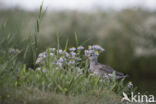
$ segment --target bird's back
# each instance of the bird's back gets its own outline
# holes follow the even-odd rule
[[[116,71],[111,67],[106,65],[100,64],[98,64],[96,65],[97,69],[95,70],[99,70],[97,71],[103,75],[108,75],[113,73],[114,71],[116,75],[118,77],[124,77],[125,75],[123,73]]]

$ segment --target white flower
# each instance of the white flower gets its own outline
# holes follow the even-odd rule
[[[63,50],[58,50],[59,55],[60,54],[63,54],[64,53]]]
[[[90,52],[87,50],[85,50],[85,55],[88,56],[89,56]]]
[[[131,81],[128,83],[128,87],[131,88],[133,87],[133,85]]]
[[[105,50],[101,47],[102,46],[97,45],[94,45],[94,48],[102,52]]]
[[[55,54],[51,53],[50,52],[50,56],[53,56]]]
[[[69,64],[75,64],[75,60],[71,60],[70,59]]]
[[[93,54],[98,56],[99,55],[99,51],[91,50],[85,50],[85,56],[91,56],[89,55]]]
[[[93,48],[90,44],[88,47],[89,51],[90,50]]]
[[[59,62],[55,63],[60,67],[62,67],[63,63]]]
[[[83,46],[80,46],[76,49],[81,50],[85,49],[84,48]]]
[[[63,62],[64,60],[61,56],[58,61],[59,62]]]
[[[68,57],[69,57],[69,53],[65,52],[65,56]]]
[[[92,46],[96,49],[99,49],[100,51],[101,47],[102,46],[97,45]]]
[[[72,51],[75,51],[76,49],[77,48],[73,47],[68,50]]]
[[[76,53],[74,52],[69,53],[73,56],[76,56]]]
[[[100,46],[98,45],[94,45],[92,46],[88,46],[88,49],[91,50],[98,50],[102,52],[105,50]]]

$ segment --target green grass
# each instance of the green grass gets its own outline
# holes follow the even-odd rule
[[[67,71],[62,70],[50,69],[45,72],[43,72],[39,70],[28,70],[24,67],[17,66],[17,62],[16,65],[11,67],[15,69],[4,74],[1,72],[0,92],[0,103],[3,104],[34,104],[87,104],[93,104],[97,103],[102,104],[111,104],[113,103],[120,104],[120,94],[122,89],[123,91],[125,87],[122,85],[117,84],[117,82],[100,82],[98,77],[93,76],[89,77],[86,77],[85,74],[78,75],[78,73]],[[111,87],[115,84],[119,91],[114,87]],[[16,69],[15,67],[17,67],[17,71]]]
[[[123,83],[124,80],[119,81],[106,79],[105,80],[101,82],[100,77],[94,76],[89,76],[86,72],[87,69],[88,71],[88,62],[83,63],[81,67],[81,69],[85,71],[81,74],[76,71],[76,69],[77,65],[70,66],[61,68],[60,70],[56,69],[57,67],[52,64],[51,65],[52,60],[54,61],[53,57],[47,57],[44,64],[40,64],[40,66],[41,70],[34,69],[30,69],[24,64],[22,64],[18,58],[19,53],[10,53],[6,51],[6,53],[5,51],[6,57],[1,56],[0,73],[0,103],[3,104],[58,104],[93,104],[97,103],[102,104],[111,104],[113,103],[120,104],[121,95],[122,91],[129,93],[130,89]]]
[[[121,104],[120,99],[121,98],[112,92],[105,90],[101,92],[98,92],[98,91],[95,93],[87,95],[81,95],[75,96],[69,95],[57,94],[53,92],[38,90],[40,89],[29,87],[30,88],[26,87],[28,88],[23,88],[11,90],[12,91],[5,92],[3,96],[1,94],[1,99],[3,99],[4,100],[0,100],[0,103],[3,104]]]
[[[136,89],[131,89],[127,87],[127,83],[123,79],[119,80],[111,79],[104,79],[102,82],[100,77],[91,75],[88,71],[88,61],[83,58],[83,54],[79,54],[83,61],[78,61],[73,65],[69,65],[69,67],[66,63],[63,67],[59,68],[51,62],[56,62],[58,58],[63,57],[56,53],[55,56],[56,58],[50,56],[49,50],[47,48],[48,55],[43,64],[36,65],[35,62],[39,53],[38,50],[38,37],[40,30],[40,21],[42,13],[42,5],[41,7],[39,17],[36,22],[35,30],[32,36],[27,39],[19,41],[17,46],[16,39],[17,41],[18,34],[9,33],[4,29],[8,28],[3,24],[1,29],[1,33],[3,37],[2,41],[0,41],[0,46],[2,47],[0,51],[0,103],[3,104],[121,104],[121,95],[123,91],[128,94]],[[32,54],[32,63],[30,63],[34,66],[30,69],[28,65],[26,64],[25,59],[30,54]],[[57,50],[61,49],[60,44],[60,38],[57,34]],[[75,32],[75,39],[76,43],[75,47],[81,45]],[[61,50],[68,50],[68,39],[66,43]],[[19,54],[17,50],[9,51],[12,47],[19,49],[18,44],[21,48]],[[81,67],[82,73],[77,72],[77,67]],[[37,70],[37,67],[40,67],[41,70]]]

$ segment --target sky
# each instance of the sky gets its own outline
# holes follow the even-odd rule
[[[44,0],[44,7],[48,7],[48,9],[65,10],[63,9],[72,10],[92,10],[98,7],[105,9],[111,9],[120,10],[129,7],[140,7],[151,10],[156,10],[156,0]],[[15,6],[28,10],[34,10],[38,9],[43,0],[0,0],[2,6],[0,7],[15,7]]]

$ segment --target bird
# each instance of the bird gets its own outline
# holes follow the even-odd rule
[[[110,66],[102,64],[101,65],[98,61],[98,56],[95,51],[92,51],[87,55],[90,61],[90,63],[89,70],[95,74],[93,75],[99,75],[103,78],[113,78],[114,73],[115,74],[115,78],[118,79],[124,78],[129,76],[124,74],[125,73],[119,72],[115,70]]]

